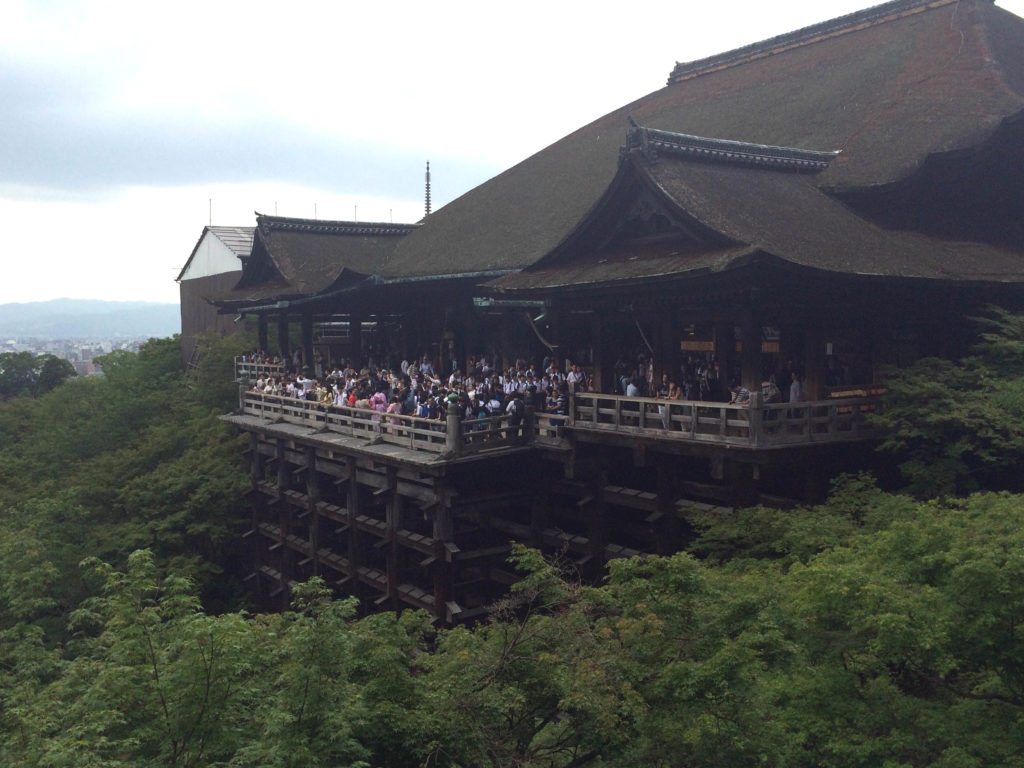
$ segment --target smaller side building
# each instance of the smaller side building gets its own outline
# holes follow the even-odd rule
[[[187,365],[194,357],[199,336],[210,333],[223,336],[234,329],[233,316],[221,314],[207,301],[208,297],[226,292],[233,288],[241,275],[244,261],[251,253],[255,227],[206,226],[177,278],[180,287],[181,341],[183,365]]]

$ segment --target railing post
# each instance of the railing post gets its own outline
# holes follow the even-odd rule
[[[575,385],[570,388],[569,399],[569,407],[568,422],[569,426],[575,426],[576,420],[576,404]]]
[[[452,403],[448,408],[446,418],[446,454],[451,457],[457,457],[461,454],[462,444],[462,429],[460,407],[458,403]]]
[[[749,424],[750,438],[751,442],[755,447],[761,444],[763,421],[764,417],[763,402],[763,396],[760,391],[756,391],[751,394],[749,406]]]
[[[523,425],[523,444],[532,444],[536,436],[536,407],[532,404],[525,406]]]

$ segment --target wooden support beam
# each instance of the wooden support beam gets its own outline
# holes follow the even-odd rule
[[[308,505],[301,517],[312,516],[308,528],[308,540],[312,557],[313,571],[314,575],[320,575],[319,551],[321,534],[320,527],[320,517],[317,512],[321,497],[320,476],[315,470],[316,460],[316,449],[312,447],[306,447],[306,466],[311,469],[306,474],[306,492]]]
[[[289,327],[288,316],[286,312],[281,312],[277,317],[278,352],[285,363],[285,369],[290,368],[290,362],[291,354],[289,336]]]
[[[388,466],[386,473],[388,483],[386,488],[373,494],[380,497],[387,497],[386,516],[388,548],[387,555],[388,594],[392,599],[392,607],[398,611],[398,587],[405,582],[403,564],[403,555],[397,533],[404,527],[403,520],[405,499],[400,495],[394,492],[397,484],[397,471],[396,467]]]
[[[303,368],[311,376],[315,375],[314,362],[313,333],[313,318],[311,312],[307,311],[301,315],[301,329],[303,362]]]
[[[454,546],[454,519],[450,500],[451,496],[445,487],[439,484],[438,495],[442,501],[434,510],[433,529],[433,537],[435,544],[433,560],[430,564],[435,604],[435,617],[440,620],[446,620],[445,603],[453,598],[452,592],[453,570],[451,559],[454,553],[448,549],[449,544]]]
[[[741,334],[741,384],[752,392],[760,391],[762,379],[762,328],[759,315],[752,311],[745,311],[742,316],[740,328]]]
[[[257,317],[257,321],[258,347],[260,351],[267,352],[269,351],[268,319],[266,314],[260,313]]]

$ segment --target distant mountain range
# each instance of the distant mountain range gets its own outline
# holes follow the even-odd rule
[[[165,337],[180,332],[180,310],[177,304],[66,299],[40,302],[0,304],[0,340],[28,338],[47,339],[158,337]]]

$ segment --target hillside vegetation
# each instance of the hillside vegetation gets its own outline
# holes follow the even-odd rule
[[[1024,766],[1024,499],[1019,492],[1024,321],[995,313],[974,356],[951,372],[928,360],[901,374],[886,418],[894,433],[888,447],[907,472],[907,490],[881,490],[869,476],[840,477],[825,505],[784,511],[756,508],[690,520],[699,533],[689,553],[612,562],[605,584],[582,586],[572,571],[522,548],[513,557],[525,578],[483,623],[471,628],[437,629],[421,611],[356,618],[352,602],[335,600],[316,578],[295,589],[293,611],[272,615],[248,614],[226,575],[245,481],[237,441],[214,417],[232,402],[229,342],[210,351],[196,377],[182,380],[174,341],[153,341],[138,355],[105,360],[106,381],[70,381],[37,398],[17,398],[0,408],[0,764],[43,766],[430,766],[631,766],[965,767]],[[980,390],[993,405],[969,402]]]

